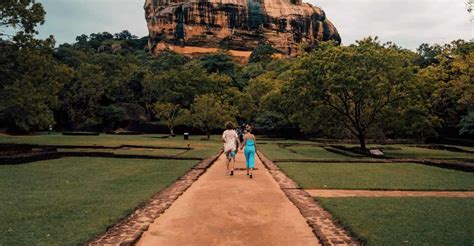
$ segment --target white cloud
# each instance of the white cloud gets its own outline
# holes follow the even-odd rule
[[[469,20],[469,16],[463,0],[309,0],[309,2],[322,8],[338,29],[341,34],[344,44],[350,44],[357,40],[361,39],[368,36],[379,36],[382,41],[392,41],[403,47],[413,49],[417,47],[422,43],[446,43],[459,38],[469,40],[473,38],[473,24]]]

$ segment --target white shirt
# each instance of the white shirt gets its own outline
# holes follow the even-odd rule
[[[234,130],[225,130],[222,136],[222,138],[224,141],[224,151],[226,152],[231,151],[235,151],[237,148],[236,141],[237,143],[238,136],[237,132]]]

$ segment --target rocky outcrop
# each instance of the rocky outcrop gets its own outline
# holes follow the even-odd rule
[[[248,56],[255,47],[260,44],[269,44],[276,48],[281,54],[295,56],[302,47],[313,46],[321,41],[334,40],[340,43],[341,39],[335,27],[326,17],[324,11],[307,3],[303,3],[299,0],[146,0],[144,7],[149,33],[149,42],[150,48],[155,54],[167,49],[186,54],[195,54],[213,52],[221,49],[228,50],[233,56]]]

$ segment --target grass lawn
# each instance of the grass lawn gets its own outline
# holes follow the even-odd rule
[[[418,164],[406,163],[384,163],[382,164],[372,163],[278,163],[278,166],[291,178],[304,188],[353,189],[385,189],[408,190],[474,190],[474,173],[445,169]]]
[[[118,154],[123,155],[144,155],[155,156],[170,155],[172,156],[177,155],[186,151],[187,150],[177,149],[147,149],[143,148],[123,149],[86,149],[77,148],[73,149],[58,149],[59,152],[102,152]]]
[[[286,147],[290,150],[294,151],[299,154],[308,157],[316,159],[351,159],[351,157],[335,153],[328,151],[321,147],[313,146],[306,146],[302,145],[304,146],[294,146]]]
[[[0,143],[23,143],[30,144],[53,145],[69,145],[90,146],[94,145],[103,146],[109,146],[113,147],[123,145],[157,146],[176,147],[185,147],[189,144],[191,148],[198,147],[212,146],[221,143],[220,136],[215,135],[211,137],[211,140],[207,141],[200,140],[205,136],[196,135],[192,135],[189,140],[183,140],[182,136],[163,138],[164,135],[153,134],[133,135],[116,135],[102,134],[98,136],[71,136],[58,134],[46,135],[17,136],[3,135],[0,134]]]
[[[474,228],[472,223],[474,219],[474,199],[470,198],[318,198],[317,200],[357,237],[365,241],[369,245],[474,245]]]
[[[217,154],[222,145],[217,145],[219,146],[214,146],[211,148],[199,148],[193,149],[184,153],[185,154],[180,154],[179,157],[189,157],[206,158],[214,155]]]
[[[0,166],[0,223],[0,245],[73,245],[90,239],[104,231],[107,226],[113,224],[118,219],[130,213],[137,205],[165,187],[182,175],[194,165],[197,161],[165,160],[151,160],[96,158],[64,158],[12,166]]]
[[[369,148],[381,148],[386,156],[394,158],[427,158],[442,159],[451,158],[470,159],[474,159],[474,154],[460,152],[456,152],[447,150],[433,149],[400,144],[383,145],[375,144],[370,144],[366,146]],[[470,149],[474,147],[457,146],[451,145],[451,146],[467,150],[472,150]],[[342,144],[343,146],[350,147],[360,147],[356,144]]]
[[[256,138],[257,142],[261,143],[276,144],[280,143],[287,144],[314,144],[314,142],[305,140],[301,140],[285,139],[276,139],[261,137],[257,135]]]
[[[296,153],[291,152],[290,150],[279,147],[277,144],[260,144],[260,146],[257,142],[257,149],[265,154],[265,156],[271,159],[271,160],[282,159],[312,159],[312,158]]]
[[[350,152],[346,155],[330,152],[321,147],[316,146],[300,145],[297,144],[283,148],[282,148],[275,143],[259,144],[259,149],[269,158],[274,160],[279,159],[332,159],[336,160],[356,158],[369,158]],[[419,147],[415,147],[404,145],[369,145],[370,148],[375,148],[379,147],[382,148],[386,156],[394,158],[429,158],[440,159],[451,158],[470,159],[474,159],[474,154],[456,152],[445,150],[439,150]],[[346,144],[347,147],[353,147],[357,145]],[[299,142],[302,144],[306,142]]]
[[[383,149],[386,156],[396,158],[408,158],[412,157],[417,158],[459,158],[474,159],[474,154],[465,153],[461,152],[456,152],[445,150],[441,150],[425,148],[408,146],[394,145],[393,147],[400,149]],[[391,147],[389,146],[382,146],[385,147]]]
[[[170,138],[162,138],[163,135],[148,134],[144,135],[112,135],[102,134],[99,136],[67,136],[59,134],[45,135],[21,136],[0,135],[0,143],[20,143],[29,144],[52,145],[56,145],[103,146],[116,147],[122,145],[150,146],[171,147],[189,147],[193,149],[182,156],[191,157],[206,158],[216,153],[222,146],[222,141],[218,135],[211,136],[211,140],[201,140],[205,136],[192,135],[189,140],[183,140],[182,136]],[[160,155],[168,153],[173,155],[184,151],[181,150],[155,150],[151,151],[147,150],[143,151],[134,150],[102,150],[105,151],[122,152],[132,154],[139,154]]]

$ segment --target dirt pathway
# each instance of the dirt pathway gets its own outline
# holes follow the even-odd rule
[[[462,197],[474,197],[474,191],[389,191],[367,190],[342,190],[320,189],[310,189],[306,190],[311,196],[316,197]]]
[[[233,177],[227,176],[225,172],[225,157],[221,156],[212,167],[193,184],[182,196],[178,198],[166,212],[158,218],[142,236],[137,245],[274,245],[318,245],[319,243],[312,231],[296,207],[291,203],[258,158],[256,165],[259,170],[254,172],[254,179],[249,179],[244,171],[237,171]],[[241,168],[245,167],[243,154],[239,151],[236,167]]]

